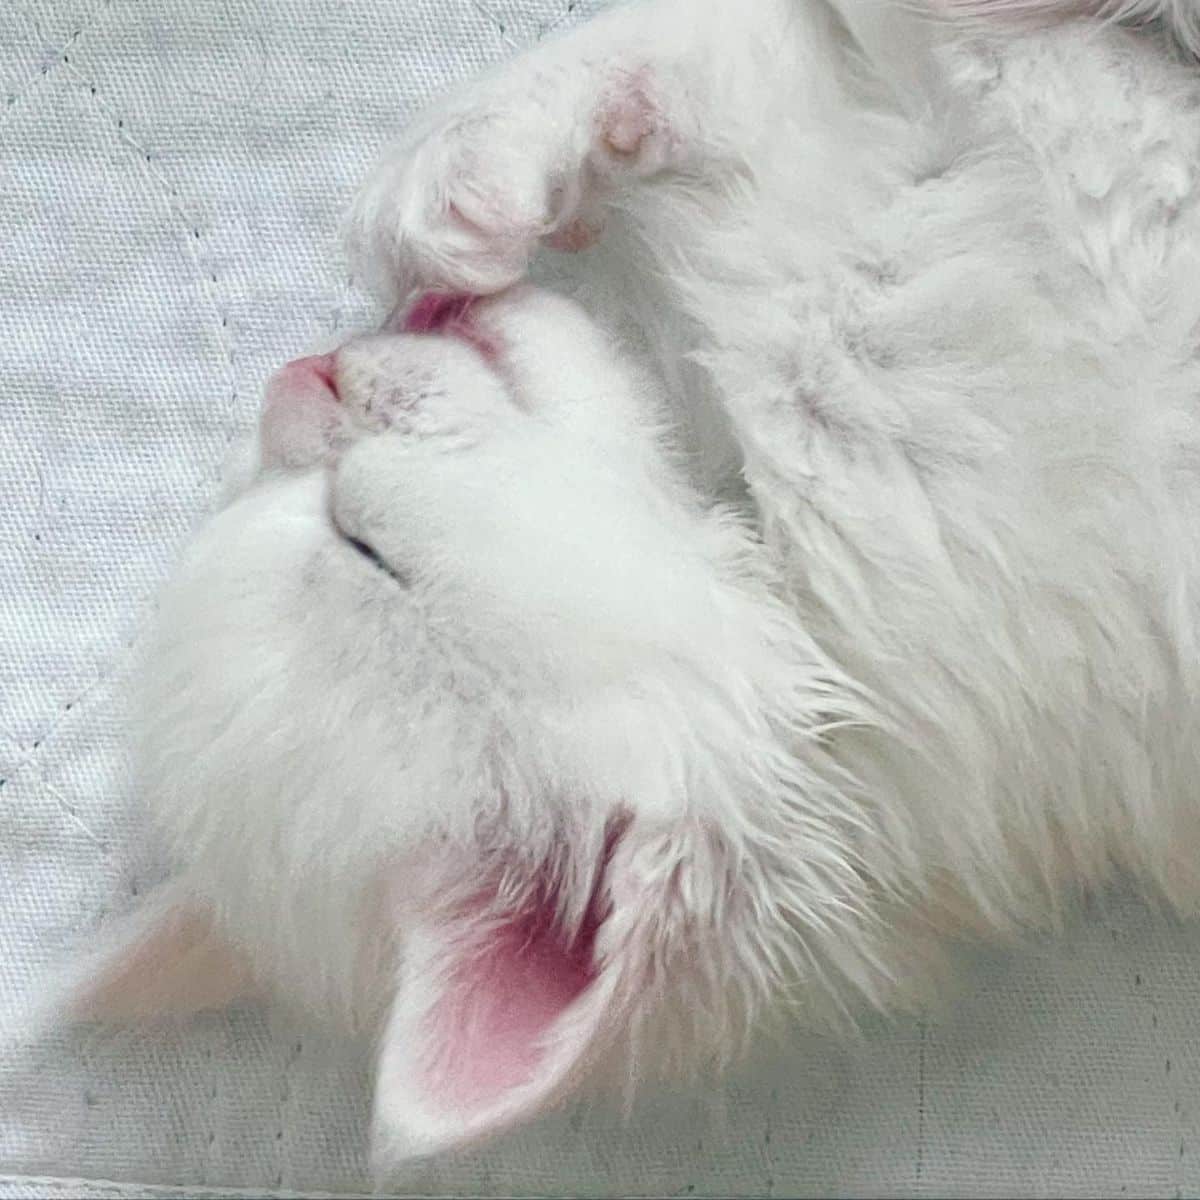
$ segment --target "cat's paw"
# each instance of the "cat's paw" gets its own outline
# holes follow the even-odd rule
[[[651,175],[679,161],[682,154],[681,132],[669,118],[663,93],[650,69],[558,63],[526,65],[427,117],[406,141],[383,158],[361,189],[351,214],[349,240],[356,268],[373,289],[396,302],[428,288],[479,294],[495,292],[523,278],[533,252],[541,241],[561,250],[579,250],[591,244],[602,230],[605,196],[616,179]]]

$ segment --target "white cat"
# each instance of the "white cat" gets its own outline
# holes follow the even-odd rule
[[[255,461],[199,536],[165,594],[144,691],[143,790],[180,865],[179,876],[79,971],[74,1013],[108,1019],[196,1009],[259,991],[378,1039],[375,1150],[382,1165],[464,1144],[533,1116],[603,1064],[628,1082],[667,1064],[726,1058],[766,1014],[799,1009],[807,1018],[913,1001],[931,981],[939,938],[1047,926],[1069,890],[1099,886],[1119,868],[1186,913],[1200,905],[1200,80],[1158,40],[1091,23],[999,31],[868,0],[663,0],[620,9],[527,55],[434,109],[367,181],[350,226],[358,261],[398,310],[391,329],[284,368],[268,386]],[[540,241],[574,250],[579,302],[519,283]],[[1194,9],[1174,6],[1184,41]]]

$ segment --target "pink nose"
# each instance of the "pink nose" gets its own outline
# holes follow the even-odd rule
[[[276,371],[267,383],[260,418],[260,444],[264,464],[296,468],[321,463],[333,450],[333,438],[345,417],[345,410],[340,402],[336,366],[336,353],[304,357],[293,361]]]
[[[278,373],[280,378],[289,384],[306,390],[321,389],[331,394],[335,398],[339,397],[335,371],[336,365],[336,355],[331,354],[308,356],[289,362]]]

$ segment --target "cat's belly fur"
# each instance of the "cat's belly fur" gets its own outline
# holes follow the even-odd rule
[[[682,250],[671,228],[685,229],[692,275],[677,269],[646,281],[641,330],[669,378],[684,352],[692,355],[687,420],[696,422],[697,392],[708,398],[698,438],[712,487],[731,462],[744,469],[752,513],[781,564],[806,628],[877,697],[882,729],[841,735],[838,755],[865,782],[879,836],[862,847],[878,876],[905,891],[940,892],[943,877],[992,923],[1043,916],[1066,880],[1098,881],[1116,862],[1144,874],[1184,908],[1200,899],[1192,849],[1200,832],[1196,741],[1200,583],[1200,306],[1200,81],[1131,35],[1067,29],[987,48],[959,48],[951,60],[958,103],[940,130],[852,122],[826,137],[781,119],[754,159],[754,186],[723,199],[668,185],[642,202],[625,234],[638,254]],[[675,327],[661,321],[664,302],[683,316]],[[611,266],[629,278],[619,242]]]

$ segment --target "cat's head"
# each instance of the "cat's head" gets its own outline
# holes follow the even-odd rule
[[[823,969],[814,930],[835,931],[853,916],[859,881],[821,730],[852,713],[851,693],[778,601],[752,535],[685,487],[665,447],[654,394],[573,303],[526,287],[486,300],[424,299],[398,330],[352,340],[334,354],[290,364],[268,384],[254,462],[197,538],[164,595],[142,696],[144,790],[180,868],[179,877],[106,943],[81,976],[74,1008],[81,1015],[126,1017],[212,1006],[251,991],[280,994],[319,1016],[343,1018],[377,1037],[376,1147],[387,1161],[466,1143],[532,1115],[607,1058],[634,1070],[663,1031],[684,1056],[719,1057],[754,1011],[796,975]]]

